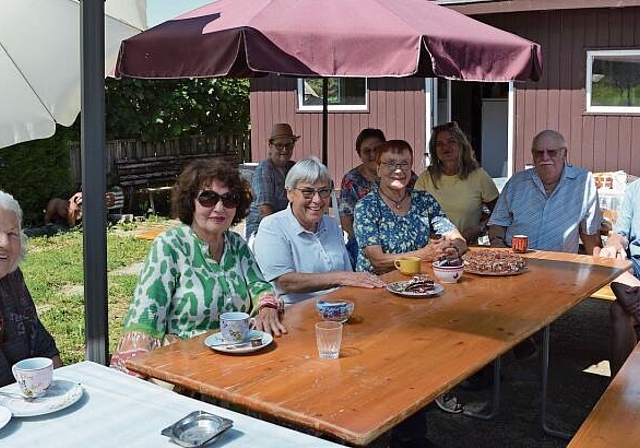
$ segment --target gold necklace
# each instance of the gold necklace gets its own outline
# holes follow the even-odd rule
[[[399,200],[397,201],[392,198],[388,195],[380,188],[380,193],[386,197],[388,199],[395,204],[396,209],[400,209],[401,207],[402,202],[407,198],[407,190],[405,189],[403,197]]]

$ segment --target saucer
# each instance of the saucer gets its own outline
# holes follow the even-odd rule
[[[225,344],[221,332],[214,333],[206,338],[204,342],[207,346],[214,350],[225,353],[237,354],[248,353],[260,350],[273,342],[273,336],[269,333],[256,330],[250,330],[247,336],[247,341],[243,343],[237,344],[233,343]],[[249,341],[252,339],[256,339],[261,337],[261,345],[253,346]]]
[[[3,406],[0,406],[0,429],[4,427],[10,420],[12,416],[12,415],[11,411],[7,408]]]
[[[0,404],[10,410],[14,417],[26,417],[44,415],[64,409],[70,406],[79,400],[83,394],[83,386],[77,382],[68,380],[59,379],[53,381],[45,396],[37,399],[31,402],[21,398],[6,397],[0,396]],[[19,395],[20,393],[19,386],[15,383],[1,389],[6,392]]]

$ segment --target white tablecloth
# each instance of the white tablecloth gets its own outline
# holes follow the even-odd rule
[[[208,447],[249,447],[262,448],[337,447],[333,443],[183,396],[144,381],[92,362],[83,362],[54,370],[54,378],[67,379],[82,383],[85,393],[79,401],[68,408],[48,415],[24,418],[13,417],[5,427],[0,429],[0,447],[90,447],[178,447],[160,434],[162,429],[172,424],[193,411],[202,410],[233,420],[233,427]]]

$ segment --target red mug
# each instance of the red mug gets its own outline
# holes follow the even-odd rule
[[[519,253],[523,253],[527,252],[528,248],[529,242],[528,236],[524,235],[514,235],[512,238],[512,251]]]

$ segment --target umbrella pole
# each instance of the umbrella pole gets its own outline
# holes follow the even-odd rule
[[[82,0],[81,4],[81,146],[83,197],[83,239],[86,359],[105,365],[107,361],[108,341],[106,252],[106,240],[105,221],[106,215],[105,194],[106,190],[105,153],[105,87],[104,83],[105,63],[104,47],[105,43],[105,29],[104,0]]]
[[[328,78],[324,77],[322,80],[322,96],[323,100],[322,119],[322,161],[325,166],[328,166]]]

